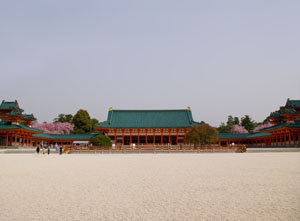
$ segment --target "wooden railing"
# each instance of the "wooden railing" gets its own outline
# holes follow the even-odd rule
[[[245,145],[224,146],[214,145],[204,145],[195,147],[190,145],[141,145],[135,146],[124,145],[115,147],[109,146],[90,146],[86,147],[76,146],[64,146],[64,153],[82,153],[86,152],[93,153],[144,153],[150,152],[157,153],[163,152],[167,153],[186,152],[242,152],[246,152],[247,150]]]

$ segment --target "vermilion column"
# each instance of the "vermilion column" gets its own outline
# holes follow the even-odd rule
[[[296,134],[293,134],[293,145],[297,144],[296,143]]]
[[[8,131],[6,134],[6,146],[8,146]]]
[[[146,131],[145,138],[145,143],[147,146],[148,142],[148,136]]]

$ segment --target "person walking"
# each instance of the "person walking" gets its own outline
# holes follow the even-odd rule
[[[59,154],[62,155],[62,146],[60,146],[59,149]]]
[[[47,150],[48,156],[50,154],[50,150],[51,146],[49,145],[48,144]]]
[[[36,153],[39,154],[40,150],[40,146],[38,144],[36,148]]]

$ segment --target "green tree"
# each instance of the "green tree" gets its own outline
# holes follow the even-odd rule
[[[92,123],[92,130],[95,131],[95,125],[99,123],[99,121],[97,119],[93,118],[91,119]]]
[[[242,118],[241,121],[241,126],[244,126],[248,131],[250,133],[252,132],[255,126],[255,122],[248,116],[250,115],[244,115],[246,116]]]
[[[112,143],[109,137],[106,136],[102,134],[100,134],[96,136],[92,139],[92,144],[95,146],[111,146],[112,144]]]
[[[240,125],[240,121],[238,117],[234,117],[231,115],[229,115],[227,121],[226,125],[223,123],[221,123],[221,124],[217,129],[218,132],[221,133],[231,133],[232,130],[234,125]]]
[[[234,117],[234,125],[240,125],[240,122],[238,117]]]
[[[73,133],[76,134],[82,134],[91,133],[93,130],[92,126],[92,121],[88,112],[85,110],[80,109],[74,116],[72,122],[74,124],[74,128]]]
[[[227,125],[233,126],[234,124],[234,118],[230,115],[229,114],[227,121]]]
[[[216,129],[207,124],[203,124],[199,126],[194,126],[187,134],[186,139],[188,143],[190,143],[194,144],[194,146],[201,144],[212,144],[217,142],[218,138],[218,133]]]
[[[66,123],[64,122],[72,123],[73,117],[73,115],[69,114],[59,114],[57,118],[54,119],[55,124],[56,123],[59,122]]]
[[[230,133],[232,128],[232,126],[226,125],[224,124],[226,123],[221,123],[221,124],[217,129],[218,132],[221,133]]]

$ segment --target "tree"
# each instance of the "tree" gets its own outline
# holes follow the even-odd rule
[[[240,125],[240,122],[238,117],[234,117],[234,125]]]
[[[186,138],[187,142],[190,143],[194,144],[194,146],[201,144],[212,144],[217,142],[218,138],[218,133],[216,129],[207,124],[202,124],[199,126],[195,126],[187,133]]]
[[[84,134],[91,133],[93,130],[92,126],[92,121],[88,112],[85,110],[80,109],[74,116],[72,122],[74,124],[74,128],[73,133],[76,134]]]
[[[198,128],[199,130],[200,139],[202,144],[213,144],[217,142],[218,138],[218,134],[217,130],[213,127],[212,127],[208,124],[203,124]]]
[[[59,122],[57,123],[49,123],[37,124],[33,125],[34,128],[39,129],[43,131],[47,134],[70,134],[70,132],[74,129],[74,125],[71,124],[67,122],[63,123]]]
[[[92,144],[95,146],[111,146],[112,144],[112,143],[110,139],[110,138],[102,134],[98,134],[100,135],[96,135],[92,140]]]
[[[221,124],[217,129],[218,132],[221,133],[230,133],[232,128],[231,126],[225,125],[226,124],[222,122]]]
[[[232,116],[230,115],[228,117],[227,124],[228,126],[232,126],[236,123],[235,122]]]
[[[194,144],[194,146],[199,145],[201,142],[199,134],[199,131],[197,126],[193,126],[188,132],[186,135],[186,141],[189,143]]]
[[[234,125],[231,131],[233,133],[237,134],[241,134],[248,133],[248,132],[243,126],[235,125]]]
[[[67,115],[63,114],[59,114],[57,118],[54,119],[55,124],[56,122],[60,122],[64,123],[65,122],[72,123],[73,117],[71,114],[65,114]]]
[[[255,126],[255,124],[253,120],[248,116],[250,115],[244,115],[246,116],[242,118],[241,121],[241,126],[242,126],[246,129],[251,133],[253,130]]]
[[[238,117],[234,117],[231,115],[229,115],[227,121],[226,125],[223,123],[221,123],[221,124],[217,129],[218,132],[221,133],[230,133],[232,130],[234,126],[235,125],[239,125],[240,123],[239,119]]]
[[[97,119],[93,118],[91,119],[92,123],[92,130],[95,131],[95,125],[99,123],[99,121]]]

